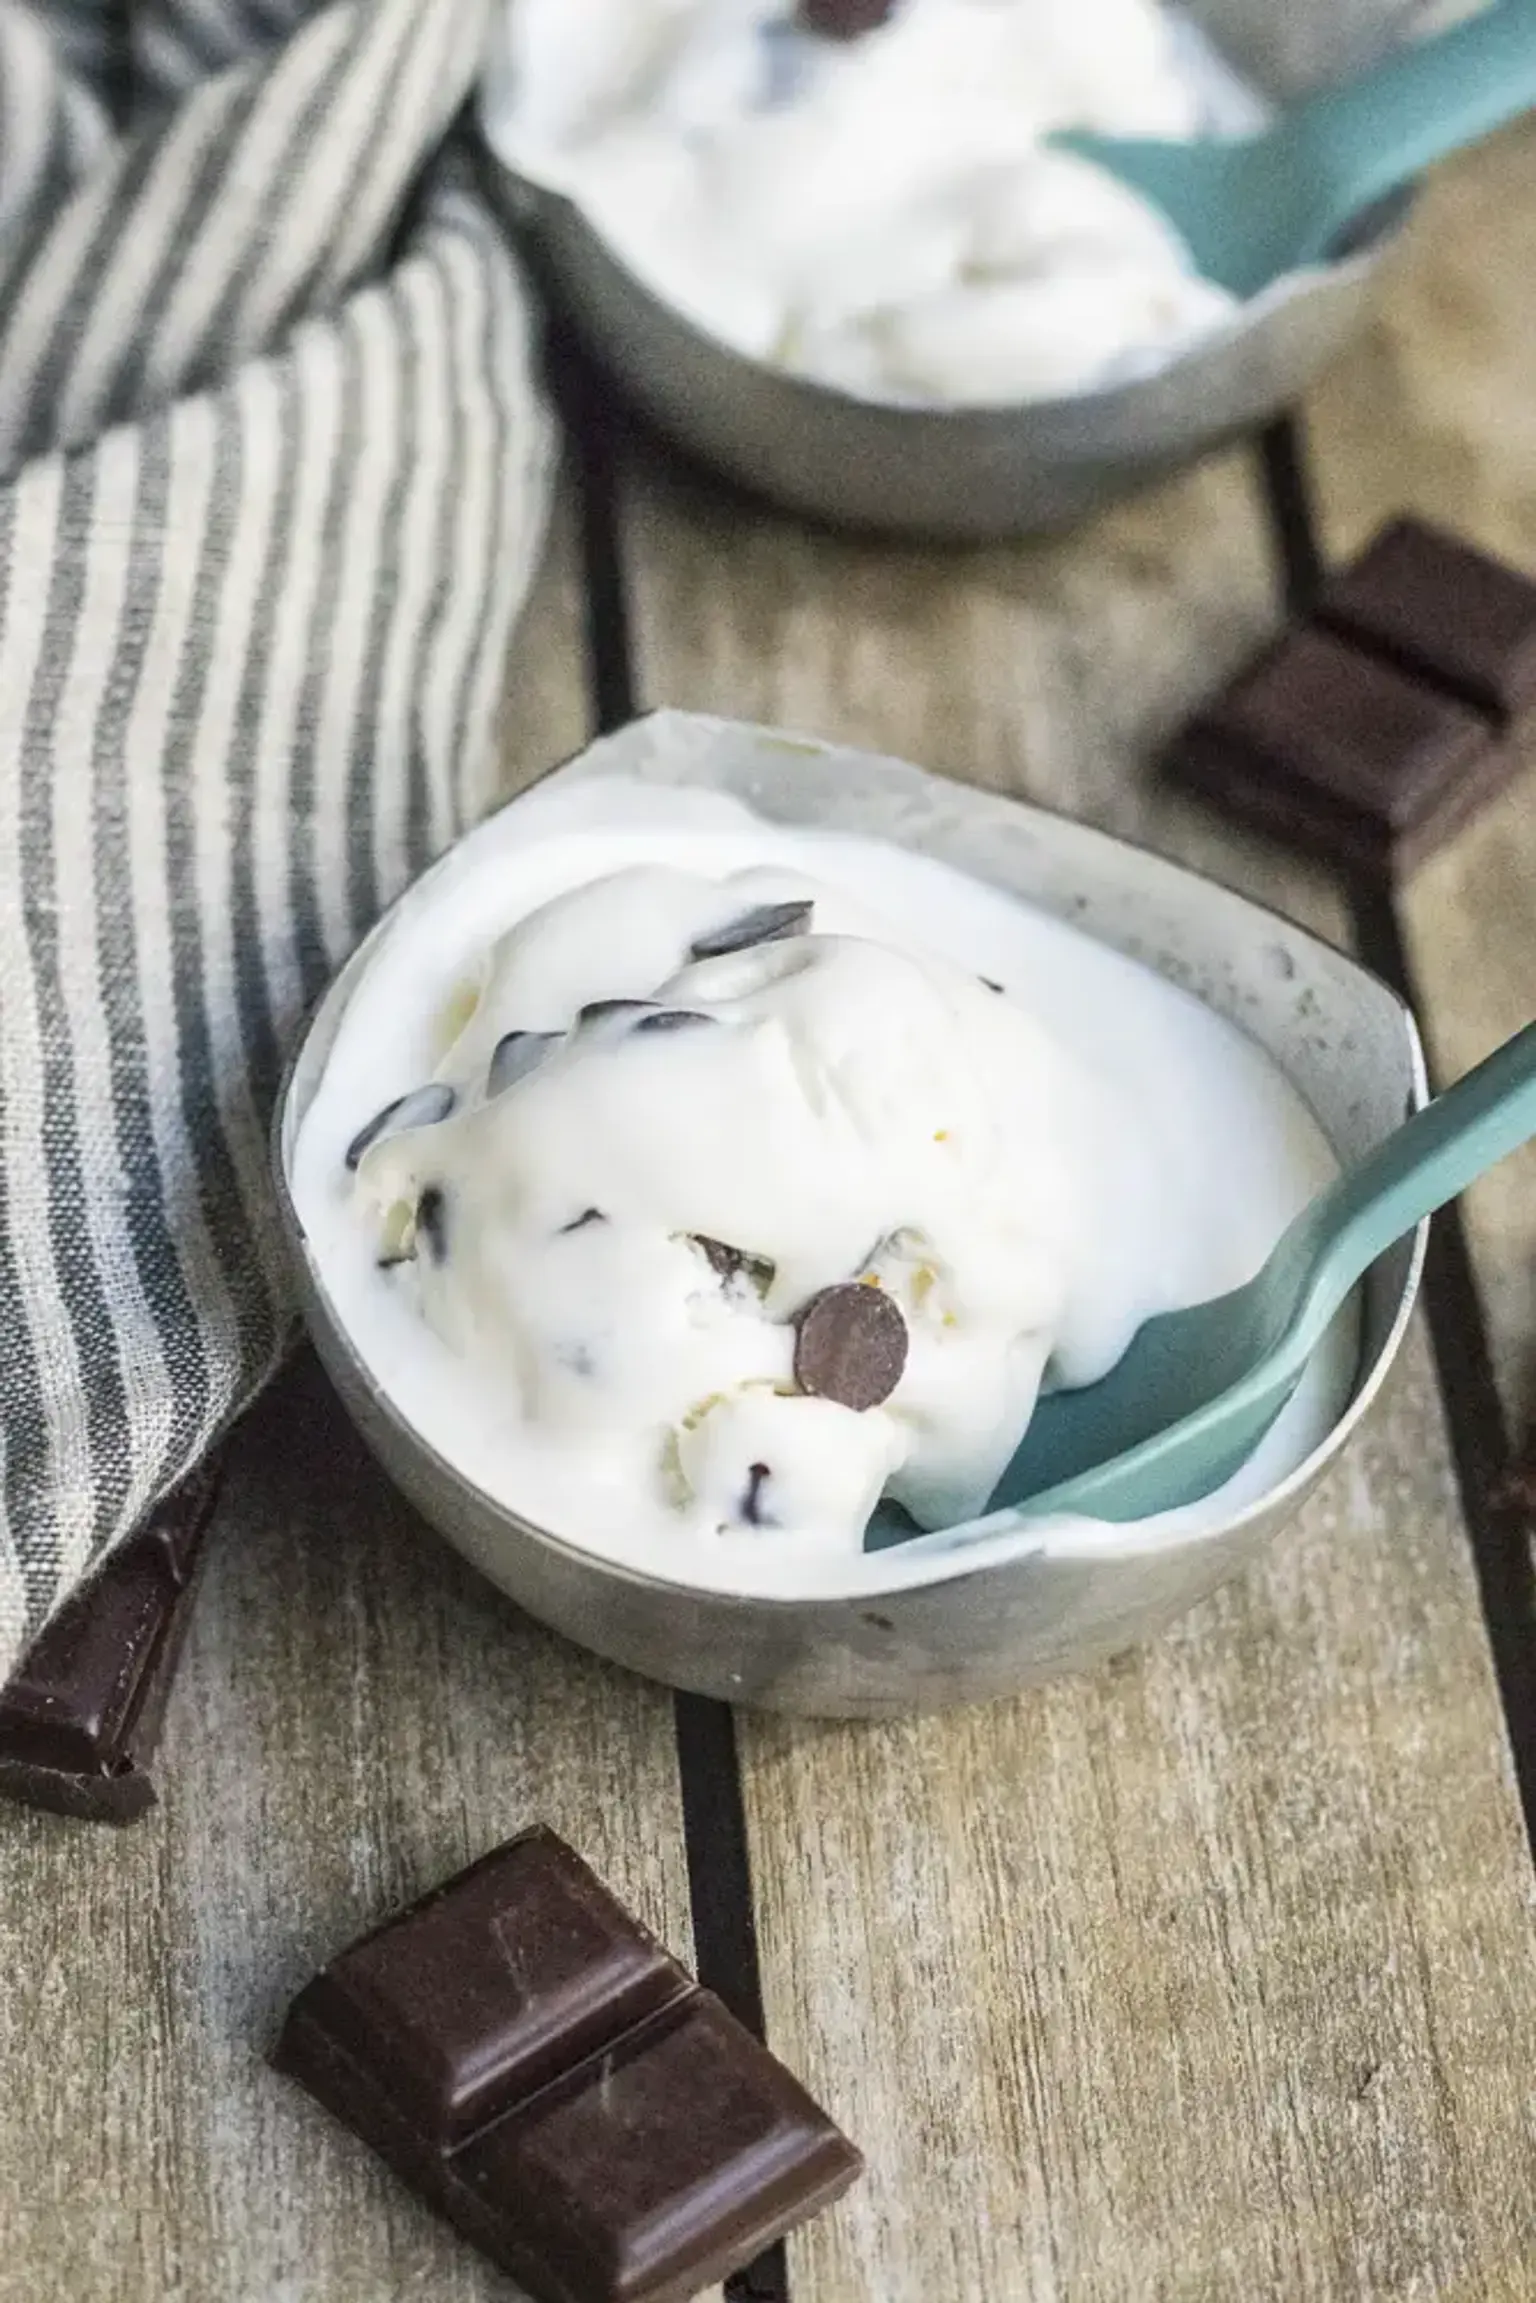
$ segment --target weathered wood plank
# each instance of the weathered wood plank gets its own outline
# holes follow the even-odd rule
[[[511,2297],[515,2292],[262,2059],[285,2000],[324,1957],[378,1917],[522,1824],[540,1816],[571,1837],[647,1920],[687,1954],[689,1921],[669,1698],[547,1637],[489,1590],[423,1529],[369,1461],[313,1363],[301,1361],[238,1435],[209,1570],[162,1750],[163,1807],[121,1835],[0,1805],[0,2296],[7,2303],[346,2303],[430,2295],[435,2303]],[[574,583],[564,542],[522,633],[506,717],[509,784],[577,747],[586,733]]]
[[[867,1729],[744,1719],[742,1735],[770,2035],[869,2148],[868,2182],[793,2248],[797,2303],[1020,2303],[1152,2296],[1512,2295],[1536,2282],[1531,1883],[1426,1350],[1416,1341],[1388,1413],[1257,1574],[1226,1591],[1164,1641],[1103,1673],[953,1719]],[[1328,879],[1155,789],[1142,764],[1158,732],[1248,648],[1276,611],[1247,465],[1231,458],[1061,543],[974,555],[881,549],[811,533],[643,465],[631,479],[628,551],[645,700],[734,711],[893,749],[945,771],[1067,807],[1207,867],[1337,936],[1346,914]]]
[[[1336,551],[1352,551],[1392,511],[1408,507],[1450,526],[1536,575],[1536,304],[1530,295],[1530,251],[1536,223],[1536,125],[1527,121],[1441,174],[1373,325],[1317,394],[1311,411],[1324,526]],[[1532,764],[1516,787],[1413,880],[1403,903],[1404,922],[1434,1060],[1445,1078],[1461,1073],[1536,1013],[1536,741],[1526,737]],[[1534,1147],[1501,1166],[1467,1197],[1468,1228],[1506,1412],[1517,1426],[1536,1421],[1536,1151]]]

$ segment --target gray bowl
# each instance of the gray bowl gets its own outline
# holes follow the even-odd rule
[[[1401,1341],[1419,1280],[1423,1234],[1384,1257],[1363,1285],[1361,1353],[1349,1408],[1323,1444],[1274,1491],[1200,1533],[1132,1527],[1094,1531],[1091,1542],[1044,1531],[1016,1554],[913,1564],[889,1553],[889,1582],[845,1597],[774,1599],[707,1592],[608,1561],[524,1520],[480,1491],[422,1441],[372,1379],[332,1307],[293,1204],[294,1147],[353,991],[396,915],[391,912],[334,981],[296,1053],[275,1114],[275,1181],[308,1325],[337,1389],[379,1460],[430,1523],[528,1611],[585,1646],[663,1682],[722,1698],[806,1715],[880,1715],[980,1700],[1086,1665],[1156,1633],[1255,1555],[1292,1516],[1374,1403]],[[1343,1161],[1359,1160],[1425,1099],[1424,1065],[1412,1017],[1389,989],[1347,957],[1228,890],[1106,835],[1054,815],[941,781],[897,761],[693,715],[666,713],[628,728],[544,781],[540,799],[618,775],[676,789],[678,809],[707,808],[729,794],[773,820],[875,834],[940,858],[1023,897],[1149,965],[1246,1029],[1300,1088]],[[524,799],[468,838],[493,840]]]
[[[1408,209],[1406,197],[1385,203],[1360,225],[1343,260],[1282,283],[1224,329],[1153,375],[1065,400],[960,408],[878,406],[732,352],[659,300],[614,256],[569,201],[498,169],[510,214],[525,234],[554,299],[596,359],[661,430],[724,474],[795,510],[858,529],[973,541],[1044,530],[1070,523],[1271,418],[1295,401],[1361,322],[1370,284]],[[1394,0],[1200,0],[1190,10],[1257,87],[1278,98],[1355,67],[1392,44],[1426,9]]]

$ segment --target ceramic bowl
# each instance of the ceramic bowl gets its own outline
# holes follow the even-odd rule
[[[707,336],[649,291],[612,253],[569,201],[496,167],[492,173],[557,305],[595,358],[659,428],[718,471],[792,509],[857,529],[976,541],[1061,527],[1261,424],[1292,404],[1361,323],[1373,277],[1408,212],[1407,198],[1389,200],[1361,222],[1340,261],[1293,276],[1248,306],[1238,320],[1152,375],[1066,399],[968,408],[880,406],[743,356]],[[1286,0],[1202,0],[1192,11],[1255,85],[1275,99],[1354,67],[1388,47],[1424,12],[1400,0]]]
[[[1194,1527],[1173,1517],[1119,1528],[1066,1524],[959,1559],[904,1561],[900,1550],[880,1555],[880,1582],[841,1597],[761,1598],[702,1590],[618,1564],[525,1521],[484,1494],[424,1443],[374,1381],[332,1307],[293,1201],[295,1144],[355,988],[403,908],[431,902],[429,873],[342,970],[312,1018],[285,1081],[274,1124],[275,1182],[309,1328],[340,1394],[377,1457],[427,1520],[528,1611],[585,1646],[660,1681],[728,1700],[811,1715],[877,1715],[978,1701],[1084,1666],[1155,1634],[1249,1560],[1287,1523],[1372,1407],[1398,1350],[1418,1285],[1423,1236],[1403,1243],[1375,1266],[1362,1287],[1360,1355],[1348,1406],[1327,1438],[1283,1483],[1247,1507]],[[1076,925],[1180,985],[1249,1033],[1300,1090],[1344,1163],[1361,1159],[1425,1099],[1424,1066],[1414,1022],[1397,997],[1353,960],[1227,889],[1087,826],[929,776],[901,762],[695,715],[662,713],[609,738],[467,838],[494,842],[516,810],[587,801],[609,822],[615,778],[670,790],[680,824],[733,798],[773,821],[875,835],[950,863]]]

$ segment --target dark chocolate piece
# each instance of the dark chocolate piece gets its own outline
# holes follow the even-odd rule
[[[1410,864],[1437,846],[1507,779],[1513,767],[1483,715],[1327,631],[1307,626],[1285,637],[1196,716],[1170,748],[1170,773],[1237,812],[1327,857],[1375,870]]]
[[[658,1009],[640,1018],[633,1028],[636,1035],[670,1033],[715,1023],[715,1018],[695,1011],[664,1009]]]
[[[804,29],[836,40],[851,40],[862,36],[885,23],[894,10],[895,0],[799,0],[797,20]]]
[[[564,1035],[516,1030],[504,1035],[493,1051],[488,1069],[486,1092],[488,1099],[494,1099],[535,1069],[548,1049]]]
[[[742,1518],[748,1525],[759,1526],[776,1524],[763,1505],[762,1491],[771,1478],[771,1467],[758,1461],[748,1467],[748,1484],[743,1496],[741,1511]]]
[[[736,919],[695,939],[690,948],[690,958],[694,961],[726,956],[739,951],[800,935],[809,930],[815,905],[812,900],[791,900],[757,907]]]
[[[579,1024],[593,1023],[609,1017],[625,1013],[640,1014],[654,1009],[654,1003],[634,998],[622,998],[614,997],[590,1002],[580,1008],[577,1020]]]
[[[772,1284],[776,1267],[770,1259],[756,1257],[736,1247],[702,1235],[690,1235],[706,1257],[712,1268],[721,1279],[727,1282],[744,1273],[760,1295],[765,1295]]]
[[[783,2067],[751,2038],[712,1994],[696,1991],[463,2148],[463,2172],[484,2198],[517,2199],[527,2257],[509,2266],[533,2295],[553,2303],[682,2303],[756,2258],[767,2245],[842,2194],[858,2171],[857,2155]]]
[[[448,1251],[446,1196],[441,1186],[433,1184],[423,1188],[417,1203],[415,1218],[416,1240],[424,1242],[433,1263],[441,1264],[446,1260]]]
[[[368,1150],[386,1136],[414,1128],[436,1124],[450,1116],[457,1100],[455,1091],[448,1083],[434,1082],[403,1095],[384,1107],[354,1137],[345,1154],[345,1166],[354,1171]]]
[[[694,1011],[666,1008],[650,1001],[614,998],[588,1003],[579,1010],[578,1023],[587,1024],[622,1015],[633,1016],[632,1033],[664,1033],[713,1023],[716,1019]]]
[[[897,1388],[906,1364],[909,1340],[905,1319],[895,1301],[877,1286],[847,1281],[825,1288],[807,1304],[797,1321],[793,1374],[802,1391],[862,1412],[881,1404]]]
[[[1394,662],[1409,674],[1439,686],[1505,726],[1536,699],[1536,582],[1448,533],[1409,516],[1391,521],[1357,560],[1328,582],[1317,609],[1319,620]]]
[[[627,1914],[568,1846],[542,1828],[504,1845],[335,1960],[293,2003],[272,2060],[378,2151],[394,2170],[541,2303],[679,2303],[752,2259],[765,2245],[839,2195],[859,2172],[859,2155],[784,2069]]]
[[[190,1617],[197,1568],[217,1493],[218,1472],[209,1466],[184,1483],[43,1630],[0,1693],[0,1794],[91,1821],[126,1822],[143,1813],[157,1797],[149,1769]]]

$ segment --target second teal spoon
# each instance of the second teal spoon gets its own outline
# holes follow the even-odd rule
[[[1280,275],[1330,256],[1348,225],[1373,204],[1433,164],[1536,105],[1536,0],[1496,0],[1496,4],[1444,33],[1403,45],[1360,76],[1301,99],[1264,132],[1244,139],[1183,142],[1110,138],[1073,130],[1051,140],[1099,164],[1164,212],[1183,239],[1200,273],[1242,299],[1253,297]]]

